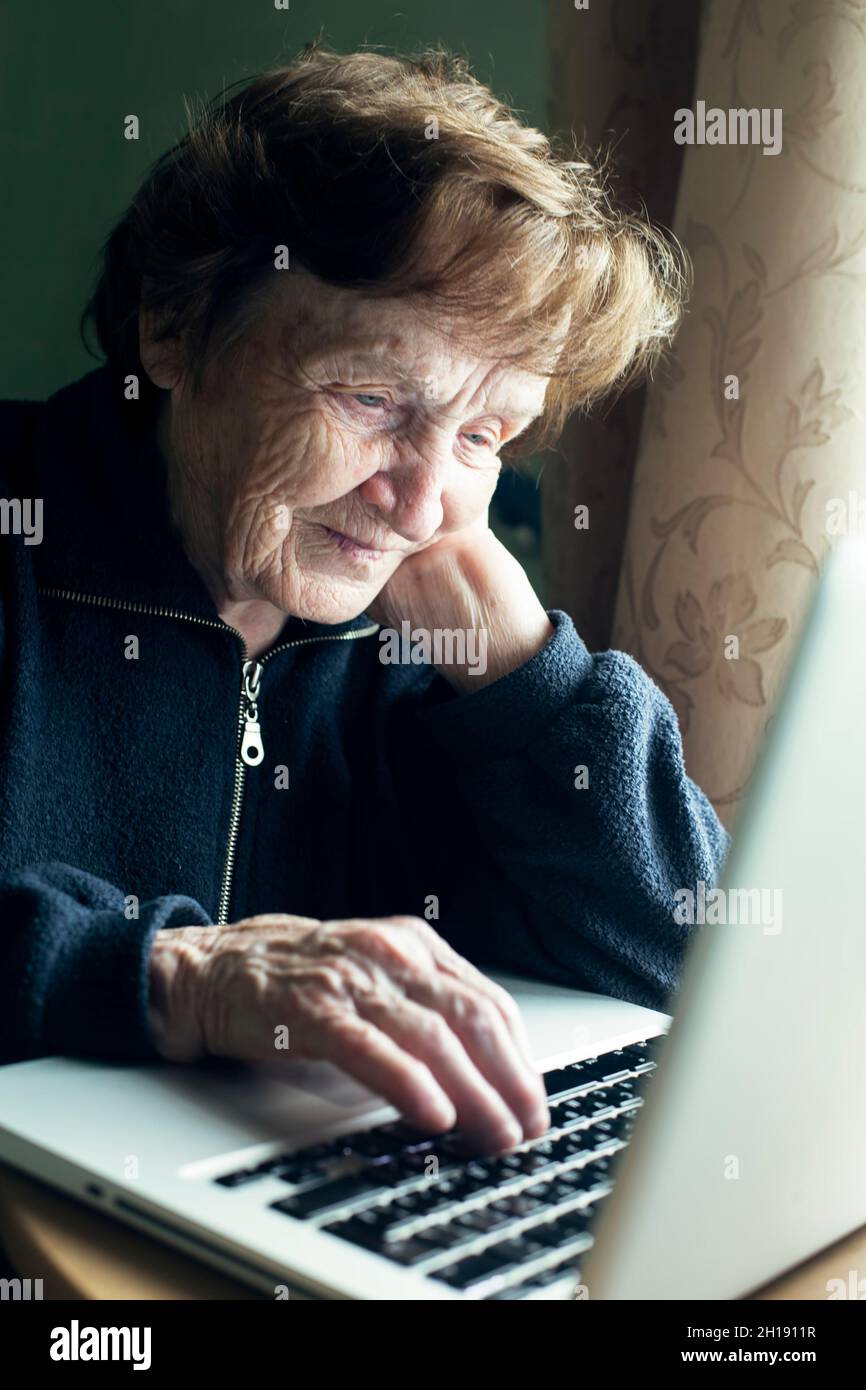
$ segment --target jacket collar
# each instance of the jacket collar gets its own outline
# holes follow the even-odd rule
[[[55,394],[44,405],[36,433],[35,462],[43,506],[43,539],[33,558],[39,587],[47,587],[218,620],[217,609],[202,579],[186,557],[179,533],[171,521],[166,484],[166,463],[151,433],[138,432],[129,421],[139,403],[125,400],[106,366],[91,372]],[[320,635],[333,635],[371,624],[368,616],[364,616],[333,626],[290,617],[277,641]]]

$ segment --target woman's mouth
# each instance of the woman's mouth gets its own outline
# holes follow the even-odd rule
[[[341,552],[354,559],[367,562],[378,561],[387,553],[383,549],[371,547],[358,539],[347,535],[322,524],[321,529]]]

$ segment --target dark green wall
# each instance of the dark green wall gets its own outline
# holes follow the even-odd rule
[[[276,10],[270,0],[15,0],[0,7],[0,138],[4,210],[0,232],[0,308],[4,317],[0,350],[0,397],[42,397],[95,365],[79,343],[78,318],[89,289],[100,244],[133,193],[147,165],[183,131],[183,96],[207,97],[238,78],[285,60],[321,29],[325,40],[344,52],[365,42],[403,49],[437,40],[467,55],[479,76],[516,104],[533,124],[544,123],[544,6],[541,0],[390,0],[290,0],[290,11]],[[141,138],[137,143],[123,138],[123,117],[132,112],[140,118]]]

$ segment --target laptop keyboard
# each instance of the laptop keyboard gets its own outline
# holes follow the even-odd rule
[[[458,1133],[429,1137],[398,1121],[270,1158],[255,1166],[223,1174],[214,1181],[230,1190],[272,1176],[291,1186],[290,1194],[270,1204],[275,1210],[305,1221],[397,1264],[444,1283],[470,1298],[495,1300],[553,1296],[560,1282],[573,1286],[578,1277],[575,1262],[592,1245],[591,1227],[600,1201],[610,1192],[613,1159],[628,1143],[635,1115],[643,1102],[641,1090],[656,1066],[648,1040],[544,1074],[552,1125],[545,1134],[495,1158],[468,1158]]]

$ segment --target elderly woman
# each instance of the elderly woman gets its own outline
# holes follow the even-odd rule
[[[490,1150],[540,1134],[549,1115],[512,1001],[471,960],[658,1006],[675,984],[687,933],[672,916],[675,889],[715,878],[729,842],[706,798],[687,776],[673,708],[628,655],[591,655],[565,613],[544,611],[522,569],[486,524],[502,458],[551,445],[569,413],[645,371],[676,326],[684,274],[674,248],[641,220],[614,211],[592,166],[558,156],[456,61],[436,51],[407,61],[365,52],[343,57],[312,46],[291,66],[261,75],[208,111],[152,170],[109,240],[89,312],[107,363],[45,402],[3,405],[3,492],[40,512],[43,533],[2,538],[2,731],[0,882],[3,1060],[61,1052],[122,1059],[274,1058],[329,1058],[431,1132],[457,1125]]]

